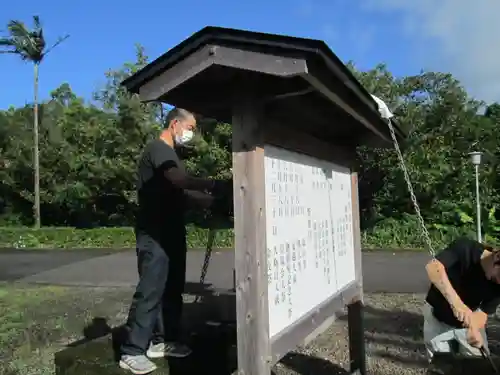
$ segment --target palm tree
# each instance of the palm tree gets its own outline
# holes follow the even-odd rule
[[[34,148],[34,191],[35,199],[34,206],[35,228],[40,228],[41,224],[40,203],[40,179],[39,158],[38,105],[38,94],[39,66],[49,52],[69,37],[69,35],[59,38],[50,48],[46,48],[46,42],[44,36],[42,25],[38,16],[33,16],[33,27],[30,31],[23,22],[16,20],[11,20],[7,26],[7,35],[0,38],[0,53],[17,55],[24,61],[30,62],[34,64],[34,126],[33,130]]]

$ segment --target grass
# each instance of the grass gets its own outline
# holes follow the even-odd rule
[[[39,229],[20,227],[0,227],[0,248],[13,249],[87,249],[110,248],[118,250],[135,247],[135,234],[133,228],[129,227],[118,227],[85,229],[81,229],[66,227],[43,227]],[[186,237],[188,248],[197,249],[205,247],[209,236],[209,230],[191,225],[187,225],[187,237]],[[234,240],[234,235],[232,229],[221,229],[216,231],[213,241],[213,247],[218,248],[229,248],[233,246]]]
[[[6,283],[0,283],[0,345],[2,349],[0,353],[0,375],[44,375],[53,374],[53,355],[70,342],[81,339],[83,327],[91,322],[97,315],[105,317],[112,323],[121,322],[125,313],[124,308],[131,296],[130,290],[95,288],[87,288],[52,286],[41,286]]]
[[[36,325],[36,321],[29,319],[33,309],[57,300],[63,296],[65,292],[65,288],[56,286],[34,287],[30,287],[14,286],[3,283],[0,287],[0,346],[3,348],[14,348],[19,344],[30,345],[30,341],[37,329]],[[60,319],[60,317],[53,317],[47,316],[48,319]],[[59,322],[55,322],[57,327]],[[43,313],[43,309],[39,312]]]
[[[9,374],[37,374],[32,358],[36,358],[40,361],[39,365],[46,367],[45,361],[48,357],[45,352],[45,342],[50,340],[50,333],[41,334],[40,321],[49,320],[46,324],[57,328],[61,326],[61,317],[56,315],[52,317],[41,309],[40,314],[33,320],[33,314],[41,306],[46,306],[59,299],[65,292],[64,288],[51,286],[43,287],[15,287],[4,283],[0,287],[0,345],[2,349],[0,369],[0,373]]]

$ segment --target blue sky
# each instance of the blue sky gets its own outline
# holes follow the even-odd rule
[[[84,2],[44,1],[26,0],[22,2],[11,2],[6,10],[0,17],[0,29],[11,19],[20,19],[30,23],[32,15],[39,14],[45,27],[47,40],[54,41],[60,35],[70,34],[70,38],[47,57],[40,71],[40,95],[45,99],[51,90],[67,81],[78,95],[90,98],[90,94],[104,83],[104,73],[107,69],[118,68],[126,61],[134,59],[134,43],[142,44],[150,58],[155,58],[206,25],[229,27],[312,38],[324,40],[343,61],[354,60],[359,68],[366,69],[384,61],[395,75],[417,74],[421,68],[448,69],[448,62],[429,58],[437,55],[438,42],[444,43],[440,36],[412,32],[410,21],[429,21],[429,16],[424,19],[425,14],[415,12],[416,18],[412,18],[413,9],[391,6],[389,0],[378,0],[387,4],[383,9],[374,8],[370,0],[255,0],[251,2],[242,2],[223,0],[204,1],[200,0],[131,2],[112,0],[88,0]],[[21,105],[32,100],[33,91],[32,66],[22,62],[10,55],[0,55],[0,108],[6,108],[10,105]]]

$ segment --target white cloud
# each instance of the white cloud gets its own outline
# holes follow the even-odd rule
[[[395,22],[401,22],[404,30],[413,39],[421,45],[426,42],[432,42],[432,48],[426,51],[424,45],[422,51],[423,62],[430,65],[433,69],[449,70],[466,86],[471,95],[488,102],[500,100],[500,1],[495,0],[364,0],[366,8],[374,15],[377,11],[390,12],[394,17]]]

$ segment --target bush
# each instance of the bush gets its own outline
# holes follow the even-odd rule
[[[67,227],[50,227],[42,228],[38,230],[30,228],[10,227],[0,228],[0,248],[112,248],[135,248],[135,238],[133,229],[129,227],[113,228],[79,229]],[[188,235],[187,239],[189,248],[205,248],[207,244],[208,234],[208,230],[192,226],[188,228]],[[214,247],[219,248],[233,247],[233,230],[218,230],[214,242]]]
[[[135,240],[133,229],[128,227],[116,228],[78,229],[66,227],[48,227],[37,230],[31,228],[13,227],[0,227],[0,248],[135,248]],[[386,219],[381,221],[371,229],[364,231],[361,235],[363,249],[419,249],[428,249],[422,237],[420,225],[414,216],[409,215],[400,220]],[[460,236],[475,238],[474,228],[466,225],[458,227],[452,226],[428,225],[429,231],[434,248],[438,251]],[[188,229],[188,247],[192,249],[203,249],[207,246],[208,234],[208,229],[190,225]],[[217,230],[214,242],[214,248],[232,248],[234,244],[234,233],[232,229]],[[499,240],[486,234],[486,241],[491,245],[499,245]]]
[[[416,249],[429,249],[422,235],[422,230],[417,218],[413,215],[407,215],[400,220],[390,218],[382,220],[369,230],[362,232],[362,240],[363,248],[368,249],[405,249],[409,250]],[[437,251],[439,251],[456,239],[463,236],[471,238],[476,238],[475,230],[470,225],[454,226],[434,225],[427,222],[427,227],[433,247]],[[497,245],[499,241],[495,238],[486,235],[488,243],[492,245]]]

